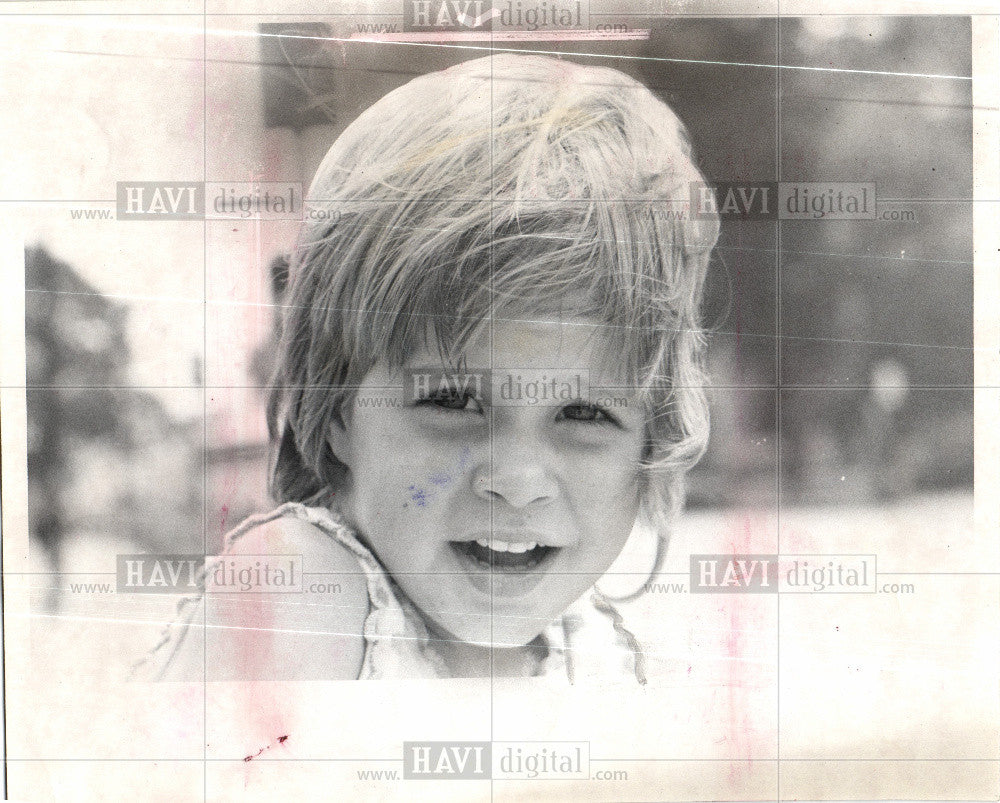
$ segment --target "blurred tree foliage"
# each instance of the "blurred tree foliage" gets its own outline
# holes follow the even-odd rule
[[[25,250],[25,314],[30,524],[33,536],[46,549],[53,564],[58,568],[60,543],[66,526],[62,491],[67,479],[68,453],[74,440],[101,439],[117,448],[124,448],[130,440],[122,413],[120,396],[113,389],[122,382],[129,355],[124,325],[125,311],[87,284],[68,266],[40,247]]]
[[[64,539],[76,529],[90,529],[152,545],[176,545],[179,533],[196,534],[197,481],[188,464],[197,458],[194,427],[173,420],[153,393],[129,386],[128,368],[130,360],[127,329],[128,308],[104,295],[40,245],[25,250],[25,310],[29,520],[31,535],[57,571]],[[182,463],[175,471],[163,471],[167,452],[176,453]]]

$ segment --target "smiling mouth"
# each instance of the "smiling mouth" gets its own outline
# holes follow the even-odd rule
[[[552,557],[560,549],[535,543],[518,543],[494,542],[492,548],[489,542],[481,539],[476,541],[450,542],[450,546],[456,551],[472,560],[483,569],[502,572],[522,572],[532,570]]]

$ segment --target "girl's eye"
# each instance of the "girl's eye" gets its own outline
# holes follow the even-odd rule
[[[560,411],[558,418],[561,420],[568,420],[587,423],[607,423],[619,425],[619,422],[609,413],[599,406],[592,404],[578,403],[564,406]]]
[[[461,392],[452,392],[442,391],[416,401],[418,406],[431,406],[445,410],[475,412],[482,412],[483,408],[472,394]]]

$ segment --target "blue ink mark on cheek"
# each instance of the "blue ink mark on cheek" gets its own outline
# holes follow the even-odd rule
[[[411,500],[415,502],[418,507],[425,507],[428,501],[428,497],[424,489],[412,485],[408,487],[411,492]]]
[[[472,462],[471,448],[467,446],[462,450],[456,469],[452,471],[439,472],[431,475],[427,478],[431,485],[441,488],[446,488],[459,478]],[[428,491],[413,484],[408,487],[410,498],[417,506],[424,507],[434,499],[434,493]],[[404,507],[408,506],[404,502]]]

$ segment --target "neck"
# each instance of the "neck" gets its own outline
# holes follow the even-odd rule
[[[546,657],[548,650],[540,635],[526,645],[515,647],[500,647],[472,644],[456,639],[448,634],[433,632],[432,638],[435,649],[448,667],[452,676],[457,678],[470,677],[525,677],[534,675],[542,660]]]

